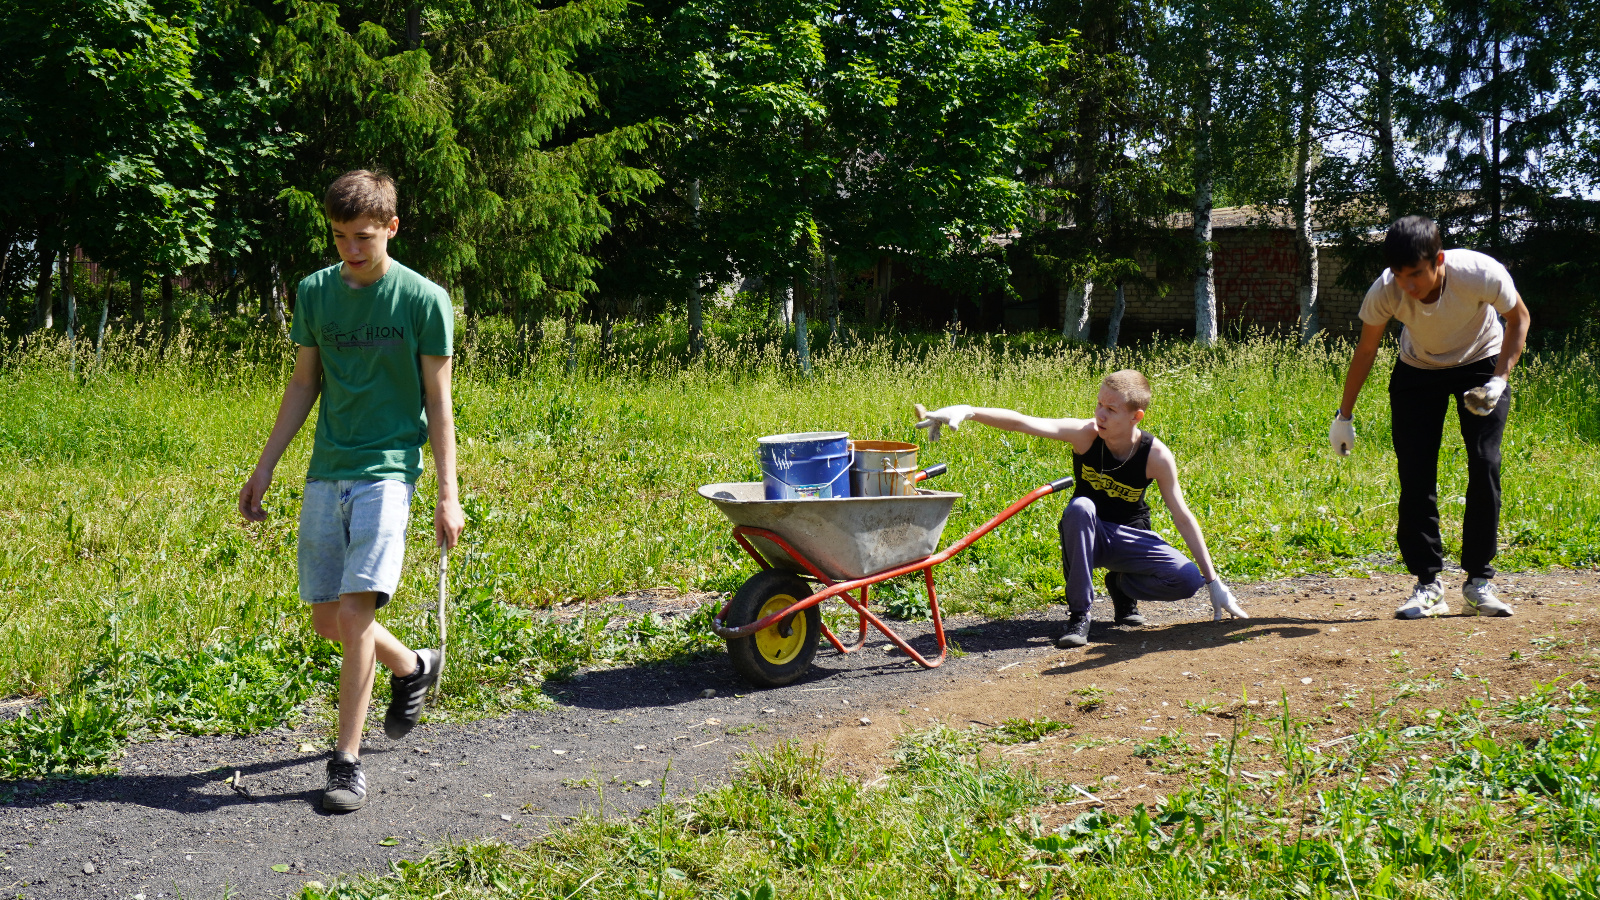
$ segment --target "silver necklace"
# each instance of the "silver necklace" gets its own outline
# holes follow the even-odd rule
[[[1102,461],[1102,465],[1101,470],[1102,474],[1106,474],[1117,471],[1128,463],[1137,454],[1142,442],[1143,435],[1141,434],[1140,438],[1134,442],[1133,446],[1128,456],[1120,461],[1115,467],[1105,468],[1104,461],[1109,449],[1103,437],[1099,437],[1102,449],[1101,457]],[[1112,458],[1115,459],[1114,453]]]

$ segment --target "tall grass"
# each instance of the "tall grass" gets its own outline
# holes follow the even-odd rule
[[[1595,693],[1578,683],[1563,691],[1552,684],[1491,707],[1478,699],[1457,710],[1380,709],[1350,738],[1313,744],[1306,721],[1244,719],[1231,736],[1196,756],[1188,783],[1169,796],[1120,816],[1084,805],[1087,792],[983,753],[995,731],[937,728],[902,739],[894,769],[869,784],[826,769],[820,756],[788,744],[754,755],[733,783],[627,821],[586,818],[524,848],[493,841],[442,848],[419,860],[397,862],[390,874],[306,887],[301,900],[407,900],[445,896],[566,900],[594,897],[863,898],[1196,898],[1593,898],[1600,889],[1595,778],[1600,775],[1600,741],[1594,729]]]
[[[727,523],[694,492],[701,483],[757,479],[754,438],[776,432],[839,428],[861,438],[920,440],[910,416],[911,403],[1000,405],[1044,415],[1088,415],[1099,376],[1114,368],[1137,367],[1151,376],[1156,391],[1147,426],[1175,449],[1187,491],[1225,576],[1245,580],[1304,572],[1391,569],[1395,481],[1383,387],[1386,355],[1356,411],[1360,442],[1347,460],[1330,457],[1324,438],[1349,352],[1338,345],[1301,347],[1257,335],[1207,350],[1172,341],[1110,352],[1039,336],[901,335],[818,337],[813,373],[800,376],[776,331],[713,332],[701,359],[685,361],[681,334],[657,325],[626,331],[607,349],[586,325],[573,352],[555,340],[525,355],[514,336],[485,327],[460,349],[455,387],[461,477],[468,524],[454,579],[472,597],[523,610],[650,587],[731,589],[754,569],[730,541]],[[98,658],[103,625],[115,617],[123,650],[168,653],[302,630],[304,614],[295,595],[295,518],[310,441],[303,433],[278,469],[266,524],[244,527],[233,508],[269,427],[293,356],[279,336],[183,334],[163,356],[138,339],[114,337],[98,364],[82,356],[72,377],[61,345],[0,361],[0,573],[0,694],[55,691]],[[1514,407],[1505,445],[1504,567],[1514,568],[1600,559],[1600,503],[1587,480],[1600,466],[1600,360],[1585,346],[1529,354],[1513,380]],[[950,607],[1000,614],[1049,602],[1062,591],[1054,524],[1060,502],[1041,502],[937,573]],[[1071,471],[1064,444],[969,426],[922,451],[922,461],[952,466],[939,486],[964,493],[946,535],[962,534],[1035,485]],[[430,642],[432,476],[427,475],[414,507],[406,580],[383,619],[406,640]],[[1441,490],[1448,544],[1457,541],[1465,475],[1458,438],[1441,453]],[[1176,541],[1169,519],[1158,509],[1157,528]]]

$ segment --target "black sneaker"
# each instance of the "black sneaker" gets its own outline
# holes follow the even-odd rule
[[[437,652],[430,649],[415,650],[418,660],[416,671],[406,677],[391,676],[391,698],[384,720],[384,731],[391,740],[401,739],[409,733],[418,722],[426,693],[438,679],[439,671]]]
[[[1128,596],[1121,590],[1119,572],[1107,572],[1105,579],[1106,588],[1113,602],[1115,624],[1125,626],[1143,626],[1147,621],[1139,614],[1136,600]]]
[[[1089,635],[1091,623],[1091,615],[1089,611],[1072,611],[1069,615],[1064,633],[1056,639],[1056,647],[1064,649],[1075,648],[1085,646],[1089,641]]]
[[[351,754],[335,750],[326,765],[328,781],[321,802],[323,809],[333,812],[351,812],[359,809],[364,805],[366,797],[366,782],[359,758]]]

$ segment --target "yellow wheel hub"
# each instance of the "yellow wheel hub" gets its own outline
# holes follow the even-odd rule
[[[785,664],[794,659],[804,646],[807,635],[807,616],[802,612],[794,615],[789,622],[790,634],[786,637],[780,634],[781,621],[756,633],[754,637],[757,651],[766,662],[777,665]],[[798,602],[797,598],[783,593],[769,598],[757,615],[756,621],[784,610]]]

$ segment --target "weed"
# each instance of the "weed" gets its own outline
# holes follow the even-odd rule
[[[1139,758],[1153,758],[1174,755],[1186,755],[1192,753],[1193,749],[1183,738],[1181,732],[1173,732],[1136,745],[1132,755]]]
[[[1023,718],[1007,719],[991,731],[995,741],[1002,744],[1015,744],[1032,742],[1072,727],[1069,723],[1061,722],[1045,717],[1035,719]]]
[[[880,601],[888,618],[906,621],[925,621],[931,617],[931,611],[921,573],[888,581],[873,587],[874,598]]]
[[[1070,694],[1078,698],[1076,705],[1078,709],[1085,712],[1094,710],[1102,706],[1109,693],[1106,689],[1101,688],[1093,683],[1085,687],[1072,690]]]

